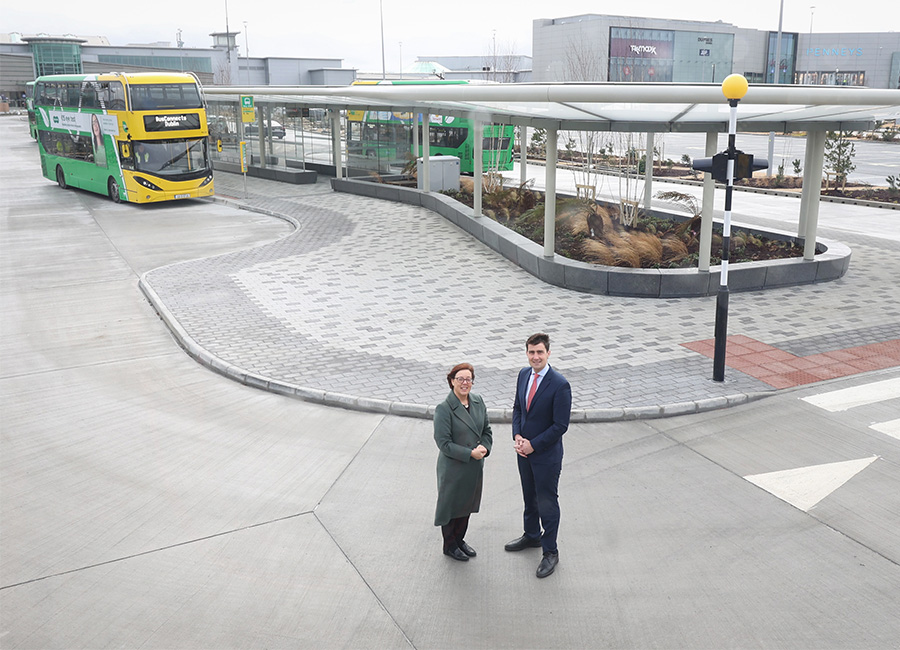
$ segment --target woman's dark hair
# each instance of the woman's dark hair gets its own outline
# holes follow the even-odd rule
[[[453,388],[453,381],[455,378],[457,373],[463,370],[468,370],[472,373],[472,378],[474,381],[475,375],[474,367],[468,363],[460,363],[453,367],[450,371],[447,376],[447,380],[450,387]]]

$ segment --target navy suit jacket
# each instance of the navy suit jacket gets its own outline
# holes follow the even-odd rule
[[[533,399],[530,410],[526,411],[527,391],[529,379],[533,371],[529,366],[521,370],[518,376],[513,412],[512,434],[514,438],[518,434],[530,441],[535,451],[527,457],[533,462],[552,462],[561,461],[563,452],[562,436],[568,429],[571,411],[571,388],[567,380],[559,373],[550,368],[540,383]]]

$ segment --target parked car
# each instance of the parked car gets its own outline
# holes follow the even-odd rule
[[[274,120],[271,121],[271,127],[267,126],[266,133],[267,137],[269,134],[269,128],[271,128],[271,135],[282,140],[286,134],[285,127],[280,123]],[[258,128],[257,123],[248,123],[244,125],[245,134],[249,136],[257,134]]]

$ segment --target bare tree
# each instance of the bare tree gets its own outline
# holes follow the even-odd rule
[[[571,143],[571,151],[576,159],[576,164],[572,169],[576,185],[584,188],[586,195],[595,196],[597,191],[601,188],[604,178],[600,173],[598,166],[602,163],[602,158],[610,144],[608,135],[597,131],[576,131],[563,133],[562,142]],[[567,80],[578,82],[597,82],[603,78],[603,59],[595,43],[591,42],[583,35],[576,41],[571,41],[566,51],[565,76]]]
[[[510,83],[515,81],[520,56],[515,53],[515,42],[502,43],[498,46],[495,37],[488,49],[488,54],[484,57],[482,65],[487,80],[503,83]],[[491,143],[491,147],[486,171],[488,185],[496,189],[495,185],[502,182],[499,172],[500,144],[503,140],[503,125],[487,124],[485,128],[485,140]]]
[[[231,72],[230,63],[219,61],[217,64],[214,79],[215,83],[219,85],[231,85]]]
[[[483,71],[487,73],[484,77],[488,80],[503,83],[511,83],[516,81],[520,56],[516,52],[516,41],[509,41],[498,45],[495,38],[488,48],[488,52],[483,59]]]

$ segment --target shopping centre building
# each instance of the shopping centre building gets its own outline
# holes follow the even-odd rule
[[[781,47],[778,47],[778,32],[742,28],[726,23],[588,14],[561,18],[535,20],[533,24],[533,82],[575,81],[719,83],[729,74],[740,73],[752,83],[770,83],[859,86],[888,89],[900,89],[900,32],[860,33],[810,33],[782,32]]]

